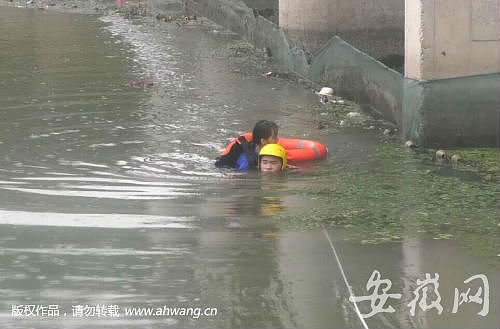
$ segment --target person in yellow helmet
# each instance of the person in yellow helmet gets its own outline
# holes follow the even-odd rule
[[[287,162],[286,151],[281,145],[272,143],[274,144],[268,144],[263,147],[262,148],[259,153],[258,165],[259,169],[262,173],[272,173],[279,172],[285,170],[287,166]]]

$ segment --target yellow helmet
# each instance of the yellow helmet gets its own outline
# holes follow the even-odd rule
[[[266,145],[261,149],[259,153],[258,166],[260,169],[260,164],[261,156],[274,156],[280,158],[282,161],[282,165],[281,170],[285,170],[286,168],[287,162],[286,151],[282,145],[271,143]]]

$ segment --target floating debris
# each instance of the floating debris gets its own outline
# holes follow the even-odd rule
[[[452,155],[451,160],[452,164],[457,164],[463,160],[461,156],[457,154],[453,154],[455,155]]]
[[[320,96],[320,102],[323,104],[325,104],[329,102],[333,97],[333,89],[329,87],[324,87],[318,92],[315,93]]]
[[[448,163],[449,160],[444,150],[437,150],[435,154],[435,160],[437,164],[443,164]]]
[[[435,154],[436,155],[436,159],[444,159],[446,158],[446,154],[444,150],[437,150]]]
[[[405,147],[408,148],[415,148],[416,146],[413,141],[409,140],[408,139],[405,143]]]
[[[195,21],[197,20],[197,16],[195,15],[191,16],[184,16],[183,21],[184,24],[188,24],[191,21]]]
[[[324,87],[317,93],[320,95],[331,96],[329,97],[333,96],[333,89],[328,87]]]

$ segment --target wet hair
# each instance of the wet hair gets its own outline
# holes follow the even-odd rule
[[[256,145],[259,145],[262,138],[266,139],[274,135],[277,136],[278,132],[278,128],[277,124],[271,121],[265,120],[259,120],[255,125],[252,134],[253,143]]]

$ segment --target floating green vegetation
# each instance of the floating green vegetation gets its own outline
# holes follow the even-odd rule
[[[446,164],[436,164],[432,159],[432,151],[416,153],[390,144],[384,144],[378,149],[375,156],[368,164],[354,168],[323,168],[319,174],[321,178],[315,186],[295,192],[315,202],[316,206],[302,213],[282,215],[278,217],[280,224],[292,229],[307,229],[317,227],[342,227],[347,229],[347,239],[365,244],[399,241],[405,238],[414,237],[425,239],[454,239],[464,241],[476,253],[496,259],[500,249],[499,199],[500,189],[496,175],[490,180],[483,180],[485,173],[498,173],[498,151],[479,149],[459,152],[466,161],[458,169]]]

